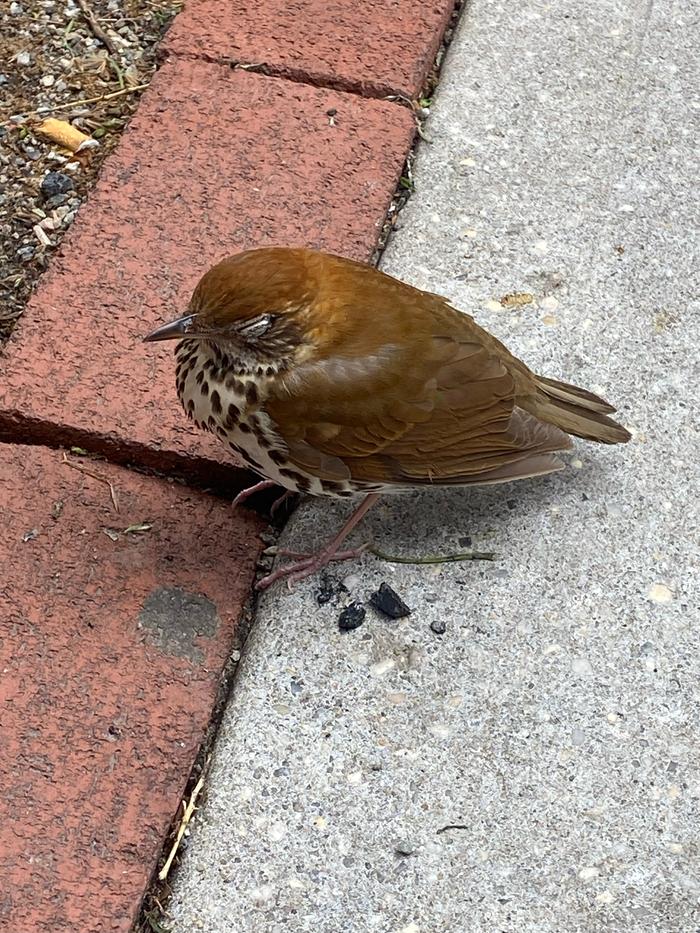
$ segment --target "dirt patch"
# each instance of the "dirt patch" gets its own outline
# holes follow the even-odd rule
[[[115,145],[156,67],[155,48],[182,4],[174,0],[15,0],[0,9],[0,156],[0,344],[7,339],[22,312],[37,279],[75,217],[75,213],[94,182],[103,160]],[[37,133],[37,128],[47,116],[66,121],[97,142],[75,154]]]

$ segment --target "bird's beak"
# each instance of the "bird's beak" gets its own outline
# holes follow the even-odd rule
[[[195,336],[197,332],[193,333],[193,327],[196,316],[190,314],[173,321],[165,324],[157,328],[143,338],[143,342],[152,342],[173,339],[178,339],[188,335]]]

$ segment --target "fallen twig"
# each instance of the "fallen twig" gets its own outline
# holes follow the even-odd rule
[[[111,55],[117,55],[117,49],[113,42],[100,25],[92,11],[85,0],[76,0],[77,3],[89,27],[93,34],[105,47]]]
[[[490,552],[470,551],[444,555],[429,555],[422,557],[407,557],[390,555],[374,547],[369,547],[366,551],[383,560],[390,562],[412,564],[434,564],[475,560],[482,560],[493,561],[495,558],[495,552]]]
[[[119,513],[118,497],[114,486],[107,478],[87,469],[81,465],[71,462],[64,452],[62,462],[81,473],[107,485],[109,487],[111,499],[115,512]]]
[[[64,103],[44,106],[32,111],[26,111],[13,116],[22,118],[34,116],[40,116],[47,113],[59,111],[63,111],[111,100],[125,95],[135,93],[147,89],[149,84],[145,83],[139,85],[91,98],[74,100],[68,101]],[[6,119],[2,125],[8,125],[12,122]]]
[[[158,877],[160,881],[164,881],[168,875],[173,861],[178,850],[182,839],[196,808],[196,801],[204,785],[206,770],[206,765],[191,794],[190,799],[185,808],[175,839],[165,863],[159,873]]]

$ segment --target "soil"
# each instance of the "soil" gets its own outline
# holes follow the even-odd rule
[[[0,7],[0,345],[6,340],[21,315],[39,275],[43,272],[96,178],[103,160],[116,144],[156,66],[156,46],[182,4],[171,0],[15,0]],[[48,117],[67,121],[95,141],[76,154],[43,137],[36,129]]]

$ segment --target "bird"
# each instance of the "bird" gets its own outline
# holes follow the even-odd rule
[[[144,342],[176,340],[176,391],[185,412],[197,427],[211,432],[261,478],[234,498],[236,506],[258,490],[280,485],[287,493],[340,498],[364,497],[334,538],[312,555],[277,549],[278,557],[291,558],[256,583],[260,590],[285,577],[290,585],[313,574],[331,562],[357,557],[364,548],[341,549],[346,537],[381,495],[439,486],[460,487],[498,483],[544,475],[564,467],[556,453],[572,447],[571,436],[605,444],[627,443],[631,434],[609,416],[616,410],[598,395],[568,383],[538,375],[474,320],[440,295],[418,289],[367,264],[313,249],[280,246],[249,249],[222,260],[201,276],[184,315],[149,332]]]

